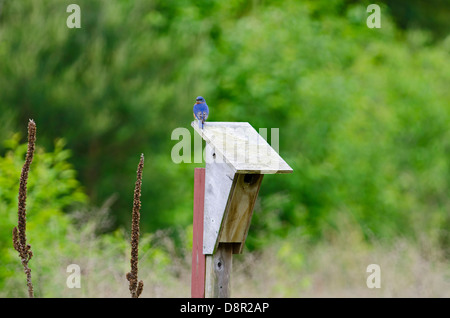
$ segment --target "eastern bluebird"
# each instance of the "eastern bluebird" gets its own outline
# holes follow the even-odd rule
[[[193,108],[194,118],[198,119],[199,128],[203,129],[204,123],[208,117],[209,113],[209,109],[206,103],[204,98],[202,96],[198,96],[196,99],[196,103],[195,103]]]

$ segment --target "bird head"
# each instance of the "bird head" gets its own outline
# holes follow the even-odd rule
[[[196,104],[203,103],[205,103],[205,99],[201,96],[198,96],[196,99]]]

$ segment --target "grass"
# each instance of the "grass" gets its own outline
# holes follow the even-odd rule
[[[450,271],[447,263],[437,255],[424,252],[419,246],[405,240],[400,240],[393,245],[376,244],[372,245],[360,244],[354,249],[352,244],[346,244],[344,240],[328,244],[323,243],[313,247],[305,247],[293,252],[292,260],[288,260],[289,256],[283,254],[287,244],[294,244],[294,242],[278,242],[262,253],[250,252],[234,257],[232,280],[232,297],[450,297]],[[111,257],[96,255],[97,248],[88,242],[84,242],[87,253],[85,257],[77,260],[82,270],[82,289],[67,289],[61,281],[59,285],[62,297],[129,297],[127,281],[124,275],[126,268],[122,265],[127,263],[129,252],[125,250],[122,255]],[[163,238],[159,244],[163,244],[168,255],[154,255],[151,249],[141,256],[140,277],[147,285],[140,297],[190,297],[190,262],[187,251],[184,257],[177,256],[169,238]],[[381,269],[381,289],[369,289],[365,282],[370,273],[366,273],[367,266],[372,263],[379,264]],[[57,277],[68,277],[64,266],[60,266]],[[43,288],[50,282],[40,281]],[[170,255],[170,260],[166,259]]]
[[[298,262],[289,263],[280,252],[286,242],[276,244],[270,249],[258,256],[249,254],[236,264],[233,285],[233,296],[238,297],[450,297],[450,270],[447,262],[440,257],[438,253],[423,250],[419,245],[406,240],[399,240],[392,245],[378,243],[370,244],[359,242],[350,242],[343,239],[333,242],[322,243],[315,246],[301,247],[297,253]],[[368,264],[379,264],[381,273],[381,288],[368,289],[366,281],[370,274],[366,272]],[[278,256],[273,260],[274,255]]]
[[[329,231],[324,240],[312,245],[298,234],[288,236],[284,239],[275,240],[264,251],[252,252],[246,250],[240,255],[234,255],[231,285],[231,297],[419,297],[450,297],[450,268],[443,254],[427,237],[415,241],[399,238],[395,242],[365,241],[355,225],[342,224],[333,231]],[[129,271],[130,235],[121,230],[109,235],[96,235],[99,227],[108,222],[107,208],[96,212],[90,211],[84,215],[85,219],[77,230],[67,232],[65,246],[47,248],[39,250],[39,257],[33,258],[36,297],[130,297],[128,281],[124,275]],[[156,233],[140,235],[139,276],[146,286],[140,297],[190,297],[191,254],[189,246],[177,247],[168,233],[161,231]],[[0,292],[0,297],[23,297],[23,281],[23,273],[18,272]],[[366,282],[369,275],[366,271],[368,264],[379,264],[381,271],[381,288],[368,289]],[[66,281],[70,274],[65,269],[73,263],[81,267],[81,288],[67,288]],[[177,241],[189,242],[190,232],[186,231]],[[52,260],[51,267],[44,270],[45,264],[46,259]]]

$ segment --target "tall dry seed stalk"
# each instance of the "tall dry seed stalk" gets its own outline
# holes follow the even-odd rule
[[[141,204],[140,200],[141,192],[142,179],[142,175],[144,164],[144,156],[145,155],[141,154],[140,161],[138,166],[137,175],[137,180],[135,184],[134,197],[133,204],[132,217],[131,240],[131,257],[130,261],[131,265],[131,272],[127,273],[126,277],[129,282],[129,288],[132,298],[138,298],[142,292],[143,288],[143,283],[142,279],[138,284],[138,253],[139,237],[140,233],[139,229],[140,215],[140,210]]]
[[[33,255],[31,248],[26,239],[26,207],[27,187],[27,183],[30,166],[34,155],[36,135],[36,125],[34,121],[30,119],[28,125],[28,147],[25,162],[21,172],[18,199],[18,226],[13,228],[13,246],[19,254],[27,279],[28,293],[30,298],[34,297],[32,281],[31,280],[31,270],[28,265],[29,262]]]

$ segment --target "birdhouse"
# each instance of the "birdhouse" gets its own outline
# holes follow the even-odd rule
[[[271,174],[292,173],[292,169],[254,128],[248,122],[206,122],[202,130],[194,121],[191,126],[206,142],[205,155],[204,159],[206,163],[205,173],[204,213],[203,236],[203,254],[209,255],[214,253],[220,243],[231,243],[233,254],[241,253],[247,236],[255,204],[264,174]]]
[[[264,174],[271,174],[292,173],[292,169],[254,128],[248,122],[205,122],[203,129],[196,122],[192,122],[192,127],[206,142],[204,157],[205,161],[205,168],[196,168],[194,182],[194,208],[191,295],[196,298],[209,297],[230,297],[230,279],[232,263],[232,254],[242,253],[250,225],[254,207]]]

